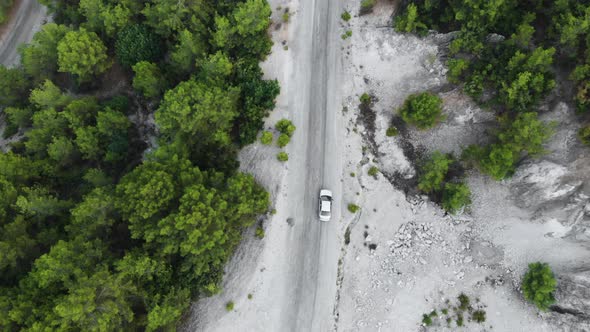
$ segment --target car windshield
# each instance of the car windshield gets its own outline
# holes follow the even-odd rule
[[[330,214],[330,212],[328,211],[321,211],[321,215],[324,216],[329,216]]]

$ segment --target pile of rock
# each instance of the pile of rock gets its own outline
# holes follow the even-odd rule
[[[442,242],[442,238],[439,233],[435,231],[431,225],[427,223],[417,223],[414,221],[410,221],[410,222],[403,224],[395,234],[393,240],[388,241],[387,243],[394,258],[402,261],[407,259],[411,255],[415,255],[419,253],[428,250],[433,244]],[[418,259],[422,264],[426,264],[426,261],[419,256]],[[417,250],[418,247],[424,250]]]

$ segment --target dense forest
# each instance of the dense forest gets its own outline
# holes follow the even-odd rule
[[[0,330],[69,331],[159,330],[173,329],[193,298],[218,292],[224,264],[241,238],[241,231],[269,208],[269,195],[248,175],[238,172],[237,149],[254,141],[279,91],[278,82],[263,80],[259,62],[268,55],[272,44],[268,35],[271,10],[265,0],[42,0],[53,15],[53,23],[45,24],[28,45],[21,46],[21,65],[16,68],[0,67],[0,106],[5,115],[5,152],[0,155]],[[138,114],[152,115],[158,131],[155,146],[149,149],[139,127]]]
[[[517,165],[525,158],[538,156],[544,153],[543,144],[553,134],[555,123],[545,123],[538,118],[540,103],[562,100],[575,106],[581,123],[586,123],[577,134],[584,144],[590,145],[590,19],[590,0],[417,0],[403,2],[394,23],[396,31],[426,35],[429,30],[455,34],[448,46],[448,78],[451,83],[460,84],[465,92],[486,109],[493,111],[497,115],[498,125],[491,131],[492,141],[486,146],[471,145],[465,148],[460,159],[462,167],[475,167],[497,180],[509,177],[513,174]],[[443,158],[431,158],[429,163],[436,166],[437,171],[434,183],[438,186],[447,176],[448,161]]]

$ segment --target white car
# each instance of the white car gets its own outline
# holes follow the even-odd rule
[[[331,217],[332,197],[332,193],[330,190],[322,189],[321,191],[320,189],[319,202],[319,217],[320,221],[329,221]]]

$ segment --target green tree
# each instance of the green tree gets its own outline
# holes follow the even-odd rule
[[[161,42],[158,36],[151,31],[148,27],[142,24],[136,24],[124,27],[117,35],[117,38],[115,44],[115,52],[118,60],[122,65],[130,67],[141,61],[156,62],[162,55],[162,51]]]
[[[81,276],[74,285],[69,288],[67,295],[58,300],[54,310],[58,317],[56,328],[66,330],[76,329],[87,331],[107,331],[125,329],[132,321],[134,316],[132,306],[129,300],[136,290],[132,284],[109,272],[106,267],[101,267],[90,276]]]
[[[162,74],[159,68],[156,64],[145,61],[142,61],[137,63],[132,67],[135,74],[133,81],[133,87],[147,97],[152,98],[158,97],[165,88],[165,82]]]
[[[502,130],[498,135],[499,141],[514,148],[516,153],[520,153],[521,151],[525,151],[532,156],[537,156],[541,154],[545,151],[542,145],[552,136],[553,132],[552,127],[547,125],[539,120],[536,112],[519,113],[514,119],[505,118],[502,122],[503,126]]]
[[[68,120],[69,126],[73,131],[81,127],[93,124],[100,109],[97,99],[94,97],[81,97],[83,98],[76,99],[70,102],[64,109],[62,113],[64,117]]]
[[[403,14],[396,17],[394,21],[394,26],[397,31],[402,32],[416,32],[423,33],[427,31],[427,26],[423,23],[419,22],[418,17],[418,8],[414,3],[410,3]]]
[[[179,32],[177,39],[178,39],[170,56],[172,62],[177,69],[182,72],[188,72],[194,69],[197,60],[204,58],[207,48],[206,42],[202,39],[201,35],[193,33],[186,29]]]
[[[51,79],[58,70],[58,55],[57,48],[58,44],[71,29],[66,26],[53,23],[49,23],[42,26],[41,30],[34,35],[32,41],[27,45],[20,49],[22,65],[26,74],[32,77],[37,81],[41,81],[47,79]]]
[[[63,135],[67,128],[67,120],[63,117],[63,113],[59,112],[52,108],[49,108],[35,113],[32,118],[33,122],[33,128],[24,134],[28,139],[25,143],[26,151],[39,157],[45,157],[47,154],[47,146],[52,143],[54,137],[59,137]]]
[[[254,142],[258,131],[263,128],[264,123],[264,119],[275,106],[275,99],[281,90],[277,80],[263,80],[262,72],[257,62],[250,61],[247,63],[238,63],[237,76],[240,83],[241,96],[240,101],[241,101],[240,114],[236,120],[239,133],[240,144],[245,145]]]
[[[80,236],[87,239],[91,239],[96,237],[105,238],[110,232],[110,228],[117,219],[117,212],[115,206],[115,198],[109,188],[96,188],[84,197],[84,199],[71,210],[71,218],[70,223],[66,226],[66,230],[73,236]]]
[[[26,99],[26,95],[28,91],[29,85],[28,81],[26,79],[22,70],[17,68],[7,68],[3,65],[0,65],[0,107],[13,106],[18,106],[22,100]]]
[[[578,136],[582,143],[588,146],[590,146],[590,126],[585,126],[578,131]]]
[[[420,129],[425,129],[430,128],[437,124],[442,119],[442,100],[437,96],[427,92],[412,95],[407,98],[399,112],[403,120],[408,123],[414,125]]]
[[[469,188],[466,184],[462,183],[446,183],[444,187],[442,198],[442,207],[448,212],[452,214],[458,213],[462,208],[471,204],[471,193]]]
[[[58,137],[54,136],[52,141],[47,147],[47,151],[49,158],[57,162],[62,166],[67,165],[73,162],[77,155],[77,151],[75,146],[73,142],[68,138],[62,136]]]
[[[528,269],[523,278],[521,286],[523,290],[525,298],[536,305],[540,310],[545,311],[556,301],[553,294],[557,286],[557,282],[549,265],[545,263],[536,262],[529,264]]]
[[[59,109],[69,103],[71,98],[63,94],[59,88],[53,82],[49,80],[45,80],[43,84],[39,87],[31,91],[29,99],[32,104],[41,109],[53,108],[54,109]]]
[[[198,137],[201,142],[206,141],[226,144],[230,142],[229,130],[231,129],[233,119],[237,116],[237,101],[239,90],[235,88],[224,89],[214,86],[203,84],[192,79],[181,83],[173,89],[165,93],[164,98],[155,116],[157,122],[162,133],[172,136],[177,132],[194,137]]]
[[[244,37],[262,32],[267,30],[270,24],[269,18],[271,14],[271,10],[267,1],[263,0],[248,0],[239,4],[238,4],[233,14],[235,20],[237,24],[236,28],[239,35]]]
[[[451,156],[443,154],[438,151],[435,151],[421,168],[418,183],[418,189],[424,192],[429,193],[440,190],[447,174],[449,167],[453,162],[453,158]]]
[[[67,32],[63,39],[58,44],[58,57],[59,71],[71,73],[77,75],[81,81],[87,81],[91,79],[93,75],[101,74],[111,67],[111,61],[108,59],[106,46],[94,32],[89,32],[82,28],[80,30]]]

